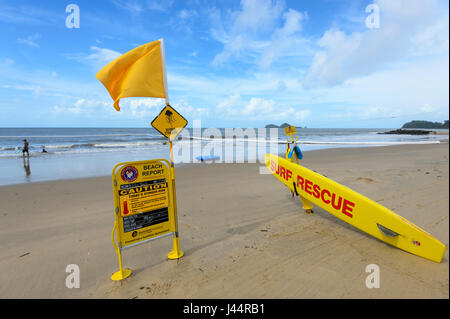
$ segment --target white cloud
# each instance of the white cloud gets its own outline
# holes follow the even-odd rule
[[[392,116],[392,111],[390,111],[387,107],[381,106],[373,106],[371,107],[365,108],[361,108],[358,113],[358,117],[362,119],[366,119],[381,118]]]
[[[107,100],[84,97],[79,97],[75,99],[71,98],[69,103],[55,105],[52,110],[54,115],[62,116],[75,115],[85,117],[99,117],[97,118],[111,117],[127,119],[146,120],[149,122],[158,115],[165,105],[165,99],[145,98],[127,98],[120,101],[121,110],[118,112],[114,109],[112,100]],[[199,119],[205,116],[209,116],[209,111],[207,108],[195,107],[183,101],[172,103],[172,105],[175,109],[186,118],[193,119]]]
[[[291,9],[288,10],[288,11],[283,14],[284,20],[285,18],[285,23],[283,27],[275,32],[277,36],[281,37],[285,37],[290,36],[293,34],[302,30],[301,20],[305,18],[305,14],[303,14],[295,10]]]
[[[302,29],[301,21],[308,15],[304,14],[292,9],[290,9],[282,15],[285,21],[283,27],[276,29],[272,37],[272,41],[270,45],[264,51],[260,59],[260,66],[265,67],[271,66],[272,62],[284,54],[289,52],[295,47],[301,47],[298,42],[302,42],[304,45],[305,41],[301,38],[296,36]]]
[[[31,47],[39,48],[39,45],[35,41],[41,37],[40,34],[37,33],[33,35],[29,35],[25,38],[18,38],[16,41],[16,42],[21,44],[25,44]]]
[[[300,91],[300,93],[308,96],[312,103],[319,105],[339,105],[339,108],[328,107],[328,112],[322,113],[324,117],[346,118],[350,120],[392,118],[392,116],[403,117],[422,114],[423,116],[448,117],[449,84],[448,57],[443,56],[437,59],[424,60],[420,58],[402,63],[398,62],[387,69],[378,71],[366,76],[346,80],[344,84],[331,87],[322,87]]]
[[[299,121],[303,122],[308,118],[311,113],[311,110],[307,109],[303,109],[295,110],[294,108],[293,112],[290,113],[293,114],[292,118]]]
[[[139,118],[149,118],[156,115],[158,110],[162,109],[164,104],[164,100],[160,99],[146,98],[148,99],[139,99],[125,100],[121,100],[121,112],[126,115],[130,113],[132,117]]]
[[[294,58],[298,63],[299,58],[312,55],[310,40],[301,35],[303,28],[302,24],[308,17],[307,12],[300,12],[290,8],[286,9],[282,1],[266,0],[262,1],[252,0],[241,0],[241,9],[225,13],[217,9],[210,10],[210,16],[212,24],[211,33],[212,38],[223,44],[223,50],[216,54],[212,62],[212,66],[220,66],[232,60],[238,60],[245,63],[256,64],[262,68],[266,68],[277,62],[291,66],[292,62],[283,58]]]
[[[281,121],[285,122],[290,121],[298,121],[302,122],[309,116],[311,112],[310,110],[299,107],[286,106],[285,104],[280,104],[275,101],[276,100],[257,97],[252,97],[248,100],[243,99],[239,94],[233,94],[216,105],[216,113],[220,115],[223,119],[234,120],[238,119],[240,120],[244,119],[248,121]]]
[[[102,67],[117,58],[122,54],[118,52],[113,50],[104,48],[100,48],[96,46],[91,46],[90,49],[92,53],[82,58],[85,61],[92,64],[96,67]]]
[[[435,23],[425,28],[413,36],[411,38],[411,44],[410,53],[411,55],[420,56],[443,54],[448,53],[449,49],[449,24],[448,15],[436,20]]]
[[[234,94],[222,101],[217,105],[217,109],[220,111],[227,110],[231,108],[235,105],[240,101],[240,95],[238,94]]]
[[[42,87],[38,85],[0,85],[0,88],[12,89],[26,91],[30,91],[34,93],[35,95],[39,95],[41,93],[42,89]]]
[[[55,114],[65,114],[63,113],[75,115],[82,113],[82,109],[79,107],[74,106],[66,107],[55,105],[53,108],[54,115]]]
[[[83,98],[81,98],[77,100],[74,105],[75,107],[79,107],[84,104],[86,104],[86,100]]]
[[[263,0],[241,0],[241,10],[235,13],[234,25],[232,27],[232,31],[236,33],[249,32],[256,32],[270,30],[274,25],[276,21],[283,9],[283,5],[281,1]]]
[[[99,100],[91,98],[85,98],[79,97],[75,99],[71,98],[70,100],[73,102],[63,105],[58,104],[53,107],[53,113],[57,115],[82,115],[88,117],[94,114],[110,114],[114,112],[110,111],[113,109],[112,104],[113,103],[102,100]]]
[[[224,44],[224,50],[214,57],[212,64],[216,66],[220,65],[232,58],[241,55],[252,55],[256,51],[260,51],[269,44],[267,40],[261,40],[261,34],[269,33],[273,30],[280,15],[283,9],[283,5],[280,1],[264,0],[242,0],[240,10],[231,12],[224,16],[218,9],[212,10],[210,15],[213,26],[211,30],[211,34],[214,39]]]
[[[116,0],[112,0],[113,4],[117,6],[119,8],[127,11],[135,15],[140,14],[143,10],[142,6],[137,2],[135,1]]]
[[[150,122],[154,117],[156,117],[163,108],[165,104],[165,99],[143,98],[134,98],[132,99],[127,99],[121,100],[121,113],[125,116],[130,116],[137,119],[148,118]],[[207,108],[193,107],[188,103],[184,101],[178,101],[170,105],[186,118],[193,119],[198,119],[209,114],[209,110]]]
[[[262,98],[258,98],[252,97],[254,98],[251,98],[248,104],[241,110],[241,114],[245,115],[246,116],[258,116],[270,114],[275,111],[275,106],[274,108],[275,103],[272,99],[268,100],[266,100]]]
[[[437,9],[437,3],[433,0],[426,1],[420,0],[399,1],[379,0],[374,3],[380,7],[381,20],[379,28],[348,34],[335,27],[326,31],[317,44],[321,48],[315,55],[311,66],[304,80],[305,87],[315,87],[335,85],[340,84],[353,77],[365,76],[377,71],[391,63],[407,58],[414,52],[419,52],[418,48],[423,48],[423,43],[431,44],[430,38],[448,38],[448,28],[444,28],[448,24],[448,15],[444,18],[447,22],[442,22],[442,15]],[[440,35],[443,31],[444,35]]]
[[[183,20],[185,20],[193,18],[197,16],[198,15],[196,10],[192,10],[184,9],[180,11],[179,11],[177,15],[177,18]]]
[[[246,40],[240,35],[238,35],[228,42],[226,43],[223,51],[215,56],[212,62],[213,66],[217,66],[222,64],[234,55],[238,55],[245,48],[245,44]]]
[[[173,103],[172,106],[181,114],[186,118],[191,120],[196,119],[201,119],[205,117],[207,117],[211,115],[210,110],[208,107],[195,107],[184,101],[180,101],[180,102]]]
[[[97,84],[95,77],[89,81],[77,81],[72,79],[68,79],[69,74],[58,75],[53,69],[40,69],[26,68],[22,65],[16,63],[12,60],[6,59],[6,62],[0,58],[0,68],[3,72],[0,72],[0,85],[6,86],[10,89],[30,91],[41,97],[50,97],[73,98],[85,94],[91,94],[91,92],[101,89],[103,89],[99,81]]]
[[[181,9],[177,14],[170,18],[169,23],[172,29],[177,32],[182,32],[185,34],[192,34],[194,25],[198,20],[196,18],[198,17],[198,13],[196,10],[190,9]]]
[[[419,108],[420,111],[423,112],[427,113],[436,111],[437,109],[438,111],[438,108],[434,106],[427,104],[425,104],[420,107]]]
[[[114,50],[105,48],[101,48],[97,46],[90,46],[89,53],[67,53],[63,55],[68,59],[75,60],[82,63],[91,65],[94,69],[98,71],[106,65],[123,54]]]

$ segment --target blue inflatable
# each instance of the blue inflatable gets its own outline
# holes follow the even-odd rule
[[[295,151],[296,156],[300,161],[303,157],[303,155],[299,147],[299,145],[298,147],[297,145],[293,147],[290,151],[288,155],[288,159],[291,159],[292,156]]]
[[[200,156],[196,157],[196,159],[203,162],[204,161],[218,160],[221,158],[218,156],[204,155],[206,156]]]

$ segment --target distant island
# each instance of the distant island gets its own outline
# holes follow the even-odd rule
[[[266,128],[284,128],[289,126],[293,126],[295,125],[287,124],[289,123],[284,123],[279,126],[278,126],[274,124],[269,124],[264,127]],[[303,128],[300,126],[296,126],[294,127],[299,128]],[[302,127],[306,129],[308,127],[304,126],[306,127]]]
[[[431,131],[427,130],[421,130],[423,129],[449,129],[449,121],[447,120],[443,123],[437,122],[423,121],[415,120],[404,124],[401,129],[399,129],[387,132],[380,132],[377,134],[398,134],[415,135],[438,134],[448,134],[444,132]]]
[[[280,126],[278,126],[274,124],[269,124],[264,127],[266,128],[284,128],[290,126],[291,126],[291,125],[287,123],[285,123],[281,124]]]
[[[448,129],[449,127],[449,121],[447,120],[443,122],[445,123],[435,122],[417,120],[414,120],[404,124],[402,127],[404,129],[408,129],[412,128],[417,129]]]
[[[407,129],[409,130],[402,129],[398,129],[396,130],[385,132],[379,132],[376,134],[396,134],[415,135],[426,135],[431,133],[431,131],[421,130],[413,130]]]

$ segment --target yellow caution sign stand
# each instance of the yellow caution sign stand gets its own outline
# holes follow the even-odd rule
[[[131,273],[131,269],[123,269],[121,250],[166,236],[173,235],[173,249],[168,255],[169,259],[180,259],[184,254],[180,247],[178,227],[174,161],[172,143],[174,139],[189,122],[174,109],[168,103],[160,113],[151,123],[154,128],[169,139],[170,155],[170,162],[164,159],[121,163],[114,167],[112,175],[113,179],[114,201],[116,219],[112,236],[112,241],[119,258],[119,271],[113,274],[111,279],[117,281],[128,277]],[[114,239],[114,231],[117,231],[117,245]]]
[[[112,178],[114,195],[115,217],[115,222],[112,235],[112,241],[119,258],[119,270],[111,276],[112,280],[121,280],[128,277],[131,273],[131,269],[123,269],[122,262],[122,250],[157,239],[171,235],[177,238],[174,242],[174,249],[169,255],[169,259],[180,258],[183,254],[179,248],[179,242],[177,234],[177,221],[174,191],[174,179],[168,161],[164,159],[118,163],[113,169]],[[114,238],[114,232],[117,232],[117,244]]]

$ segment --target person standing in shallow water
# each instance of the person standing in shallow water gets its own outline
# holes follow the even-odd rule
[[[22,140],[24,141],[24,145],[22,150],[23,156],[24,158],[25,156],[25,152],[27,153],[27,157],[29,157],[29,144],[27,140],[26,139]]]

